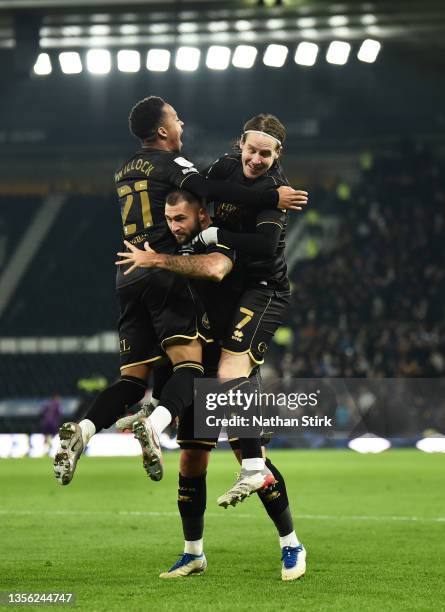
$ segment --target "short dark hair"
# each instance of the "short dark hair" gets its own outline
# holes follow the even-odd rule
[[[141,100],[131,109],[129,117],[129,128],[131,133],[136,137],[143,141],[151,142],[156,140],[157,130],[161,123],[163,117],[165,102],[162,98],[155,96],[150,96]]]
[[[200,207],[204,207],[204,202],[197,196],[185,190],[174,190],[168,194],[166,200],[166,204],[173,206],[177,205],[179,202],[184,201],[191,205],[196,204]]]

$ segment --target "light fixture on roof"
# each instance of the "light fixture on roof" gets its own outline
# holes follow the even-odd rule
[[[223,70],[227,69],[230,61],[230,57],[231,53],[230,48],[223,46],[215,45],[210,47],[209,47],[206,58],[206,64],[208,68],[215,70]]]
[[[208,29],[212,32],[220,32],[225,31],[229,29],[229,23],[226,21],[213,21],[208,24]]]
[[[78,52],[61,52],[59,55],[59,62],[63,73],[68,74],[78,74],[82,72],[82,64],[80,56]]]
[[[146,65],[147,69],[151,71],[164,72],[168,70],[170,63],[170,51],[163,49],[150,49],[147,54]]]
[[[120,34],[125,35],[134,35],[139,33],[139,26],[135,24],[122,24],[119,28],[119,30]]]
[[[35,74],[41,76],[50,74],[52,71],[52,67],[50,57],[47,53],[40,53],[34,65],[33,69]]]
[[[178,31],[182,33],[193,33],[197,31],[198,29],[198,25],[197,23],[189,22],[185,22],[178,24]]]
[[[347,62],[351,48],[351,46],[349,43],[342,41],[333,41],[329,46],[326,56],[326,59],[329,63],[339,65],[343,65]]]
[[[381,48],[381,44],[377,41],[372,39],[366,39],[361,45],[357,55],[358,59],[363,62],[371,63],[375,62]]]
[[[333,15],[335,16],[331,16],[328,20],[329,25],[332,27],[337,27],[346,26],[348,23],[348,17],[344,15]]]
[[[301,42],[298,46],[294,58],[296,63],[305,66],[313,66],[316,61],[319,49],[318,45],[314,43],[308,42]]]
[[[285,63],[288,52],[288,48],[284,45],[270,44],[267,48],[264,55],[263,60],[264,64],[271,67],[282,67]]]
[[[179,47],[176,53],[175,64],[178,69],[184,71],[194,71],[198,68],[200,59],[200,49],[193,47]]]
[[[251,23],[249,21],[245,20],[239,20],[235,22],[235,29],[239,31],[247,31],[251,29],[252,27]]]
[[[232,60],[232,63],[235,67],[247,69],[253,67],[258,52],[256,48],[252,46],[248,45],[238,45],[235,50]]]
[[[139,71],[141,62],[140,55],[139,51],[135,50],[120,50],[117,55],[117,61],[118,69],[123,72],[127,72],[134,73]]]
[[[92,74],[101,75],[109,73],[111,69],[111,55],[109,51],[105,49],[92,49],[87,52],[86,61],[87,59],[87,68]]]

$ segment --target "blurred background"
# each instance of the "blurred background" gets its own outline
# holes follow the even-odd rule
[[[162,96],[175,107],[185,124],[184,153],[201,168],[229,150],[247,118],[261,112],[275,113],[287,127],[283,166],[293,186],[310,191],[310,205],[304,213],[292,215],[288,235],[288,263],[294,293],[286,325],[278,331],[263,371],[264,378],[342,377],[424,379],[424,386],[435,385],[434,401],[399,401],[395,422],[388,417],[387,401],[366,391],[360,413],[365,431],[415,442],[426,435],[445,433],[445,402],[441,384],[445,368],[444,281],[445,147],[445,4],[436,0],[355,2],[293,1],[134,1],[0,0],[0,292],[0,457],[44,453],[61,421],[81,415],[94,396],[118,376],[117,305],[114,293],[115,254],[120,244],[120,220],[112,173],[139,145],[128,132],[127,114],[136,101],[151,94]],[[339,404],[334,407],[340,430],[336,440],[317,437],[299,444],[320,446],[344,443],[356,422],[353,408]]]

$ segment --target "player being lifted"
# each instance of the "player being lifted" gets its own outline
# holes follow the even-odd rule
[[[244,251],[250,254],[245,256],[243,264],[246,274],[242,291],[225,286],[218,291],[218,285],[201,287],[201,293],[212,325],[221,328],[221,321],[225,320],[222,333],[222,353],[219,365],[219,377],[235,379],[235,383],[251,387],[249,376],[256,364],[262,363],[267,345],[281,321],[288,299],[289,291],[284,254],[285,215],[271,211],[251,215],[241,206],[221,201],[216,207],[215,223],[242,230],[243,234],[211,227],[200,233],[199,242],[212,245],[212,251],[202,255],[186,257],[156,255],[147,247],[148,252],[144,253],[132,248],[121,263],[132,264],[127,273],[139,266],[156,266],[195,278],[222,279],[232,268],[230,253],[235,246],[238,250],[237,256]],[[271,463],[262,459],[260,439],[251,441],[241,440],[242,471],[239,480],[218,502],[224,506],[236,503],[257,489],[268,512],[278,528],[283,552],[283,580],[299,578],[305,572],[305,550],[298,541],[294,532],[283,478]],[[223,157],[211,167],[210,174],[247,184],[258,194],[270,184],[287,184],[277,161],[284,138],[284,128],[275,117],[260,115],[247,122],[240,143],[241,155]],[[202,528],[196,527],[196,516],[190,519],[191,505],[181,503],[181,488],[192,492],[194,505],[202,510],[196,513],[203,518],[205,506],[205,473],[212,441],[194,439],[189,412],[179,424],[178,441],[182,448],[180,468],[179,507],[182,518],[186,543],[183,558],[161,577],[183,576],[203,568]],[[179,243],[209,223],[202,209],[190,194],[171,194],[167,200],[166,218]],[[270,500],[264,488],[266,478],[272,471],[276,481],[274,495]],[[236,334],[241,318],[243,334]],[[237,306],[233,312],[233,304],[237,302]],[[268,503],[274,498],[276,503]]]
[[[200,327],[203,314],[191,291],[187,280],[167,271],[144,269],[129,277],[117,272],[117,290],[120,307],[119,329],[121,372],[121,379],[99,394],[83,420],[65,423],[60,430],[60,446],[54,458],[54,471],[58,481],[65,485],[71,482],[80,456],[91,437],[102,429],[110,427],[127,409],[144,397],[151,366],[160,363],[167,355],[173,366],[173,375],[163,389],[159,404],[150,418],[134,424],[134,433],[141,444],[144,466],[151,480],[160,480],[162,476],[162,457],[157,436],[192,402],[194,377],[203,375],[201,339],[205,337],[206,330]],[[129,122],[131,133],[141,141],[141,149],[116,172],[115,179],[122,215],[123,235],[133,246],[149,241],[155,251],[162,253],[174,253],[175,242],[168,229],[164,215],[165,198],[171,189],[185,186],[199,197],[233,199],[251,207],[297,208],[300,195],[290,188],[267,191],[259,203],[250,190],[222,180],[209,180],[199,174],[192,162],[180,156],[183,123],[172,106],[159,97],[151,96],[137,103],[130,113]]]

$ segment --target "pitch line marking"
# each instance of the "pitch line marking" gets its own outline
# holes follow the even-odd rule
[[[110,511],[56,510],[17,510],[13,509],[7,510],[0,510],[0,515],[30,516],[35,515],[58,516],[108,516],[133,517],[180,517],[178,512],[129,511]],[[445,523],[445,517],[388,516],[368,515],[347,515],[343,516],[325,515],[295,514],[293,518],[304,520],[352,521],[405,522]],[[253,519],[258,518],[259,514],[250,514],[234,513],[234,516],[245,519]],[[220,511],[219,513],[206,512],[206,516],[218,518],[223,518],[228,515]]]

